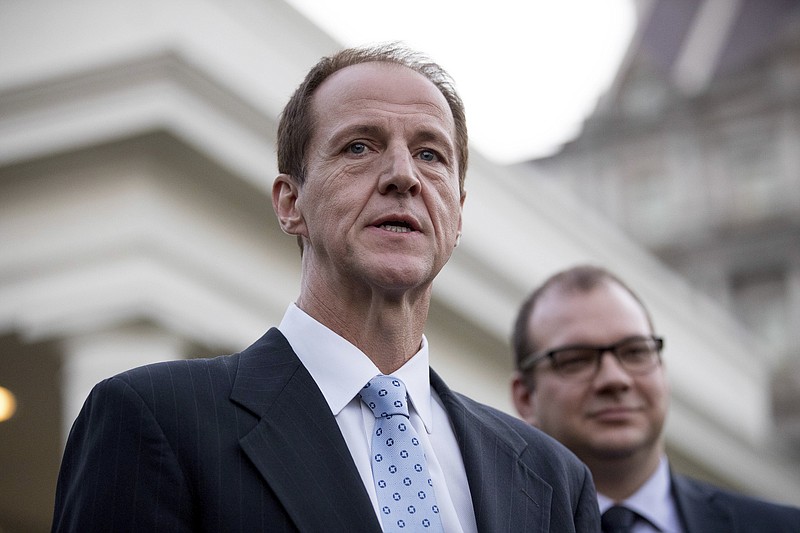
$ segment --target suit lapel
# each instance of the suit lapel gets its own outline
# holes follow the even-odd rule
[[[305,531],[380,531],[380,526],[367,493],[337,424],[321,392],[284,337],[273,328],[261,339],[242,353],[231,399],[259,416],[260,421],[251,432],[240,439],[242,448],[279,499],[299,529]]]
[[[519,458],[528,445],[524,440],[496,426],[501,423],[451,391],[437,374],[431,370],[431,383],[442,401],[451,421],[462,455],[470,488],[478,530],[496,532],[533,530],[540,526],[542,530],[549,530],[552,488],[524,464]]]
[[[672,491],[678,507],[678,511],[683,521],[687,533],[727,533],[734,531],[733,516],[732,510],[728,508],[714,496],[714,492],[708,487],[695,483],[683,476],[672,474]]]

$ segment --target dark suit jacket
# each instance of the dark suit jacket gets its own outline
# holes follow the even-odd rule
[[[101,382],[92,391],[74,425],[66,447],[58,481],[53,531],[165,531],[172,533],[191,531],[233,531],[380,532],[380,524],[337,424],[315,382],[278,329],[272,329],[253,345],[237,355],[163,363],[137,368]],[[463,456],[479,529],[483,532],[510,531],[599,531],[599,516],[589,470],[561,445],[521,421],[452,392],[434,372],[431,382],[446,407]]]
[[[800,509],[766,502],[722,490],[717,487],[677,474],[672,474],[672,488],[680,516],[683,520],[686,533],[800,533]]]

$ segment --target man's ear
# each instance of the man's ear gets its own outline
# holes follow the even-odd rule
[[[521,418],[534,426],[538,426],[538,419],[536,412],[535,398],[533,392],[524,376],[516,370],[511,381],[511,389],[513,402]]]
[[[463,210],[464,204],[466,197],[466,191],[462,191],[460,199],[459,215],[458,228],[454,247],[457,247],[460,243],[462,234],[463,224],[462,225],[463,219]]]
[[[298,203],[300,188],[295,179],[291,176],[287,174],[279,174],[275,179],[273,184],[272,193],[273,208],[278,219],[281,229],[286,233],[290,235],[301,236],[307,236],[307,232],[304,218]]]

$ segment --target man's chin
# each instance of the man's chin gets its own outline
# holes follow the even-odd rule
[[[643,445],[641,438],[622,438],[618,435],[616,438],[597,441],[592,442],[591,447],[593,455],[601,459],[610,461],[615,460],[623,460],[632,456],[641,450]]]
[[[634,455],[635,449],[628,447],[606,447],[602,448],[595,448],[593,455],[599,459],[605,461],[620,461],[628,459]]]
[[[420,259],[400,256],[383,258],[379,261],[375,261],[370,265],[369,274],[375,285],[382,286],[388,289],[410,289],[431,283],[433,277],[428,262]]]

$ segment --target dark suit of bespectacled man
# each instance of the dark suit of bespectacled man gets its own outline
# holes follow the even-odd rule
[[[620,506],[632,512],[633,532],[721,533],[800,532],[800,509],[750,498],[671,472],[665,452],[663,429],[671,392],[660,354],[664,341],[655,335],[651,316],[638,296],[614,274],[597,266],[580,265],[555,274],[534,290],[519,310],[512,338],[517,368],[512,384],[514,403],[521,416],[570,448],[592,470],[604,523]]]
[[[460,237],[467,154],[467,138],[463,106],[444,70],[416,53],[395,45],[343,50],[315,65],[285,107],[278,129],[278,175],[273,184],[272,203],[282,230],[300,243],[302,277],[299,298],[289,306],[281,323],[241,353],[216,358],[167,362],[130,370],[101,382],[93,389],[70,433],[59,473],[53,531],[245,531],[364,532],[394,531],[396,526],[378,501],[371,468],[370,439],[376,418],[359,398],[359,390],[377,374],[391,374],[407,385],[411,420],[423,447],[444,532],[592,532],[600,527],[591,473],[568,449],[522,421],[452,391],[429,366],[425,328],[433,280],[449,258]]]

